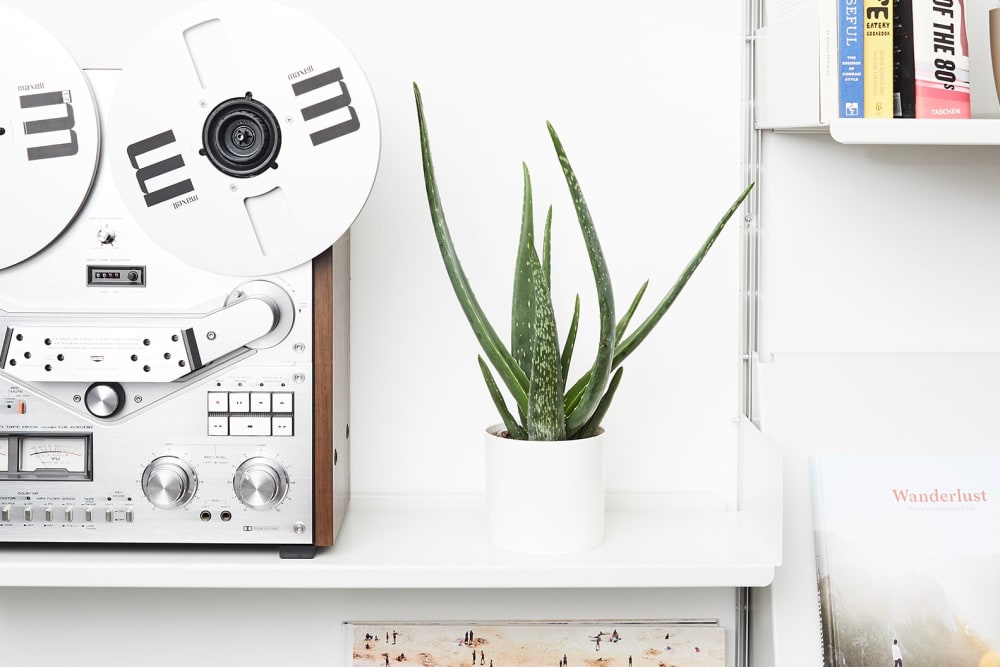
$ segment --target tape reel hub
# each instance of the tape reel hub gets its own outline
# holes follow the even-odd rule
[[[233,98],[220,103],[209,114],[202,129],[203,153],[218,170],[229,176],[240,178],[252,177],[277,166],[276,160],[281,147],[281,132],[276,117],[266,105],[252,98],[252,93],[248,92],[244,98]]]

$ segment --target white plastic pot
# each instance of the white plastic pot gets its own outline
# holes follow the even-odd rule
[[[487,516],[489,539],[494,546],[508,551],[537,554],[561,554],[585,551],[600,545],[604,536],[605,503],[603,429],[594,437],[580,440],[547,442],[514,440],[497,435],[506,431],[501,424],[487,429],[485,437]]]

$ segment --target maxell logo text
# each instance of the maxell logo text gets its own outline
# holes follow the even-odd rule
[[[192,203],[198,201],[198,195],[194,195],[179,201],[173,202],[172,205],[174,209],[178,209],[184,206]]]
[[[45,85],[43,82],[37,82],[39,83],[19,85],[17,87],[18,92],[25,92],[33,90],[39,90],[44,89]]]
[[[288,74],[288,80],[294,80],[311,73],[315,70],[313,65],[309,65],[309,66],[305,68],[292,73]]]

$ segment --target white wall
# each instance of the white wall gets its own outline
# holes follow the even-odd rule
[[[971,451],[997,448],[996,407],[1000,401],[1000,264],[996,260],[1000,229],[996,222],[996,184],[1000,179],[997,147],[844,146],[818,135],[767,134],[763,137],[767,169],[761,192],[761,319],[760,414],[762,431],[783,452],[785,475],[784,559],[773,586],[774,656],[776,667],[819,664],[819,625],[816,602],[808,462],[811,453],[830,451]]]
[[[583,299],[583,323],[594,322],[596,310],[583,248],[545,127],[546,119],[555,124],[584,186],[615,281],[620,312],[643,280],[650,278],[647,308],[657,301],[741,188],[742,2],[715,3],[704,15],[637,0],[616,3],[514,0],[486,5],[455,0],[356,2],[351,3],[296,2],[336,31],[366,69],[379,106],[383,136],[380,170],[367,208],[353,226],[352,337],[352,479],[354,493],[480,493],[483,483],[480,430],[496,419],[476,365],[477,346],[446,281],[426,210],[411,84],[421,85],[444,202],[460,254],[485,308],[505,331],[521,197],[521,160],[532,169],[540,219],[546,203],[554,203],[555,302],[564,328],[577,290]],[[605,425],[610,432],[608,483],[611,492],[709,491],[733,502],[736,488],[734,418],[738,411],[739,222],[732,224],[660,328],[626,364],[622,387]],[[190,607],[204,623],[183,626],[187,655],[227,657],[234,646],[218,640],[264,624],[275,644],[266,655],[314,655],[325,646],[320,620],[337,620],[332,593],[266,593],[223,591],[160,592],[24,590],[0,592],[0,637],[37,637],[36,615],[16,613],[13,604],[39,613],[58,608],[57,621],[91,615],[91,601],[113,630],[109,636],[94,630],[108,654],[102,664],[148,664],[114,642],[116,634],[151,639],[180,620],[142,614],[165,599],[180,616]],[[157,17],[193,3],[65,2],[34,3],[21,0],[9,3],[46,24],[84,66],[119,67]],[[561,593],[553,606],[500,605],[501,612],[564,615],[632,615],[624,599],[637,600],[636,615],[656,615],[655,594]],[[380,593],[385,615],[403,617],[421,613],[424,599]],[[435,613],[456,617],[469,611],[456,608],[469,594],[445,594]],[[577,349],[579,360],[593,344],[594,327],[585,323]],[[78,648],[61,642],[47,648],[68,662]],[[365,608],[358,592],[346,594],[346,608]],[[37,654],[26,644],[14,644],[14,658]],[[544,595],[527,592],[524,599],[542,602]],[[491,616],[489,605],[470,608]]]

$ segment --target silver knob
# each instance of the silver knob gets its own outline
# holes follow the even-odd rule
[[[175,509],[183,506],[189,502],[195,494],[197,489],[197,476],[189,464],[180,458],[172,456],[163,456],[152,461],[144,470],[141,481],[143,492],[150,502],[157,507],[164,509]]]
[[[278,504],[283,500],[288,488],[288,474],[282,465],[276,461],[265,457],[254,457],[243,462],[236,471],[233,480],[234,491],[242,503],[251,509],[260,510],[270,509]]]
[[[120,410],[124,403],[124,391],[121,385],[117,383],[94,383],[85,391],[85,404],[89,412],[97,418],[110,418]]]

